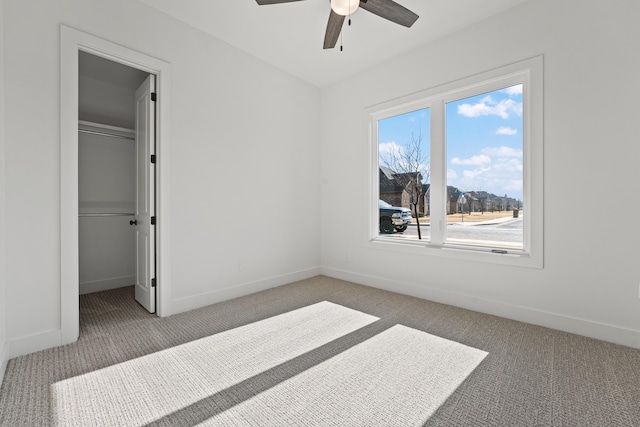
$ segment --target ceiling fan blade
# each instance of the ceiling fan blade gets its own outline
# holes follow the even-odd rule
[[[334,48],[336,44],[342,28],[344,22],[345,16],[340,15],[336,14],[333,10],[331,10],[326,30],[324,41],[323,49],[329,49]]]
[[[292,2],[297,1],[302,1],[300,0],[256,0],[257,4],[260,5],[265,5],[276,4]]]
[[[406,27],[411,27],[419,17],[418,15],[401,5],[391,0],[360,0],[360,7],[368,11],[381,17]]]

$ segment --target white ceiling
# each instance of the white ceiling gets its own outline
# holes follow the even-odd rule
[[[329,0],[308,0],[272,5],[259,6],[254,0],[140,0],[145,3],[244,51],[249,53],[318,87],[326,86],[446,35],[459,30],[522,3],[528,0],[395,0],[421,17],[411,28],[402,27],[361,9],[353,14],[351,28],[345,23],[342,34],[344,50],[339,49],[340,40],[334,50],[323,50],[322,46],[330,8]]]

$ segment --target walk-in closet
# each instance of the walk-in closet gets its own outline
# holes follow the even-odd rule
[[[80,294],[84,294],[134,285],[136,278],[136,197],[137,152],[136,147],[136,91],[150,74],[85,52],[79,52],[79,77],[78,170],[79,283]]]

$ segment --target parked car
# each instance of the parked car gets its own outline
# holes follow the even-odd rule
[[[381,233],[389,234],[394,232],[394,230],[400,232],[405,231],[412,220],[411,212],[409,209],[402,207],[396,207],[391,205],[383,200],[379,200],[379,229]]]

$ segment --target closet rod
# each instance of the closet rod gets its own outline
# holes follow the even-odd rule
[[[123,216],[135,216],[135,214],[133,213],[79,213],[79,217],[104,217]]]
[[[131,136],[118,135],[102,132],[87,130],[83,129],[79,129],[78,132],[90,134],[115,138],[122,139],[135,140],[135,138]]]

